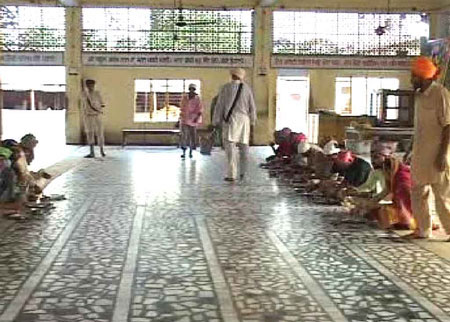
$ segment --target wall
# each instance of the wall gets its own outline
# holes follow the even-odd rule
[[[313,9],[336,9],[341,10],[345,9],[364,10],[380,10],[385,11],[387,7],[387,0],[375,0],[371,1],[363,0],[301,0],[274,0],[274,7]],[[173,7],[175,1],[171,0],[155,0],[151,1],[145,0],[77,0],[82,6],[106,6],[110,5],[123,6],[140,6],[167,7]],[[236,7],[254,8],[258,6],[261,0],[224,0],[220,1],[212,0],[182,0],[183,7],[200,7],[215,8],[229,7],[238,8]],[[414,9],[418,11],[424,10],[437,9],[441,8],[448,4],[448,0],[391,0],[390,6],[391,10],[404,10],[411,11]],[[55,0],[42,0],[38,1],[34,0],[8,0],[4,3],[13,4],[34,4],[38,3],[42,4],[55,5]],[[179,4],[179,0],[177,0],[177,5]]]
[[[82,139],[82,127],[79,112],[79,103],[81,79],[89,77],[97,80],[108,107],[106,118],[106,141],[111,144],[121,143],[121,128],[166,127],[165,123],[133,123],[134,99],[133,80],[137,78],[197,78],[202,80],[202,93],[204,104],[208,111],[211,99],[222,84],[229,80],[228,70],[221,68],[114,68],[86,67],[81,63],[80,33],[81,19],[80,8],[68,8],[66,12],[67,22],[67,42],[65,55],[67,70],[67,93],[69,100],[66,135],[68,143],[79,143]],[[270,140],[275,126],[276,82],[278,70],[270,68],[271,34],[271,9],[257,7],[259,0],[225,0],[221,1],[205,0],[183,0],[184,7],[235,7],[256,8],[254,54],[255,68],[247,70],[246,82],[252,84],[258,109],[258,122],[254,132],[254,144],[265,144]],[[378,72],[330,70],[311,70],[309,74],[311,87],[310,104],[311,111],[321,108],[334,108],[335,77],[351,75],[381,76],[388,77],[395,75],[401,78],[401,88],[409,88],[409,74],[405,72]],[[386,1],[349,0],[302,0],[280,0],[275,2],[275,8],[349,10],[386,11]],[[440,9],[448,0],[391,0],[391,10],[422,11]],[[95,6],[110,5],[147,6],[151,3],[146,0],[95,0],[91,1],[81,1],[82,5]],[[151,2],[152,6],[173,7],[173,0],[156,0]],[[31,3],[35,1],[8,1],[9,4]],[[53,5],[54,1],[43,0],[39,3]],[[432,28],[439,28],[440,23],[432,23]],[[150,138],[159,142],[166,142],[160,138]],[[432,30],[432,34],[440,34],[436,30]],[[209,110],[205,118],[209,119]]]
[[[353,70],[312,70],[309,72],[311,85],[310,107],[310,111],[313,112],[320,109],[334,111],[335,97],[335,77],[346,77],[350,76],[361,77],[389,77],[398,78],[400,82],[400,89],[411,89],[410,80],[410,74],[406,71],[375,71]]]
[[[185,78],[200,79],[202,83],[202,100],[204,104],[205,110],[204,120],[209,123],[210,115],[209,107],[212,99],[217,93],[220,88],[229,78],[228,70],[224,69],[192,68],[187,69],[183,68],[113,68],[85,67],[83,70],[83,76],[87,78],[94,78],[98,83],[98,88],[103,95],[107,107],[105,117],[106,121],[105,126],[105,133],[108,143],[117,144],[121,142],[121,128],[162,128],[173,127],[173,123],[142,123],[134,123],[134,79],[163,78]],[[164,142],[165,137],[154,138],[146,136],[147,142]],[[134,139],[134,143],[139,141],[139,135]],[[130,138],[130,142],[133,142],[133,138]]]

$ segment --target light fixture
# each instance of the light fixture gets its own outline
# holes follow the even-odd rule
[[[375,34],[379,36],[381,36],[387,33],[389,30],[391,26],[391,20],[392,19],[388,18],[384,21],[384,26],[380,24],[375,30]],[[387,15],[391,14],[390,13],[390,0],[387,0]]]

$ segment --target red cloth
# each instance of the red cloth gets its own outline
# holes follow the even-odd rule
[[[413,218],[412,214],[411,197],[412,180],[411,178],[410,167],[401,163],[393,177],[392,189],[393,197],[393,201],[394,205],[398,212],[399,224],[404,225],[409,227]]]
[[[346,164],[350,164],[354,162],[355,160],[355,155],[350,151],[342,151],[337,154],[337,160],[341,162]]]
[[[282,157],[292,157],[295,151],[294,150],[293,144],[288,140],[285,140],[281,142],[278,148],[278,155]]]
[[[307,140],[307,138],[305,134],[301,133],[296,133],[293,135],[292,142],[297,144],[302,142],[306,142]]]

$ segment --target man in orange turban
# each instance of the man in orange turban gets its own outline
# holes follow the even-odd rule
[[[450,94],[444,86],[434,81],[439,73],[439,69],[430,58],[420,57],[413,62],[411,72],[411,82],[416,92],[415,103],[415,129],[411,163],[411,171],[413,183],[412,192],[412,207],[414,216],[418,224],[417,234],[411,236],[421,238],[427,238],[431,236],[432,221],[431,210],[435,209],[446,232],[450,235],[450,127]],[[431,204],[433,195],[434,193],[434,204]]]
[[[415,76],[423,80],[433,80],[437,78],[439,74],[439,69],[436,65],[430,58],[422,56],[419,57],[413,61],[412,66],[412,72],[413,76]]]

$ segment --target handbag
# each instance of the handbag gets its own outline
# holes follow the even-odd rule
[[[239,98],[243,87],[243,83],[240,83],[240,84],[234,99],[229,111],[224,119],[225,122],[228,123],[231,117],[232,113]]]

